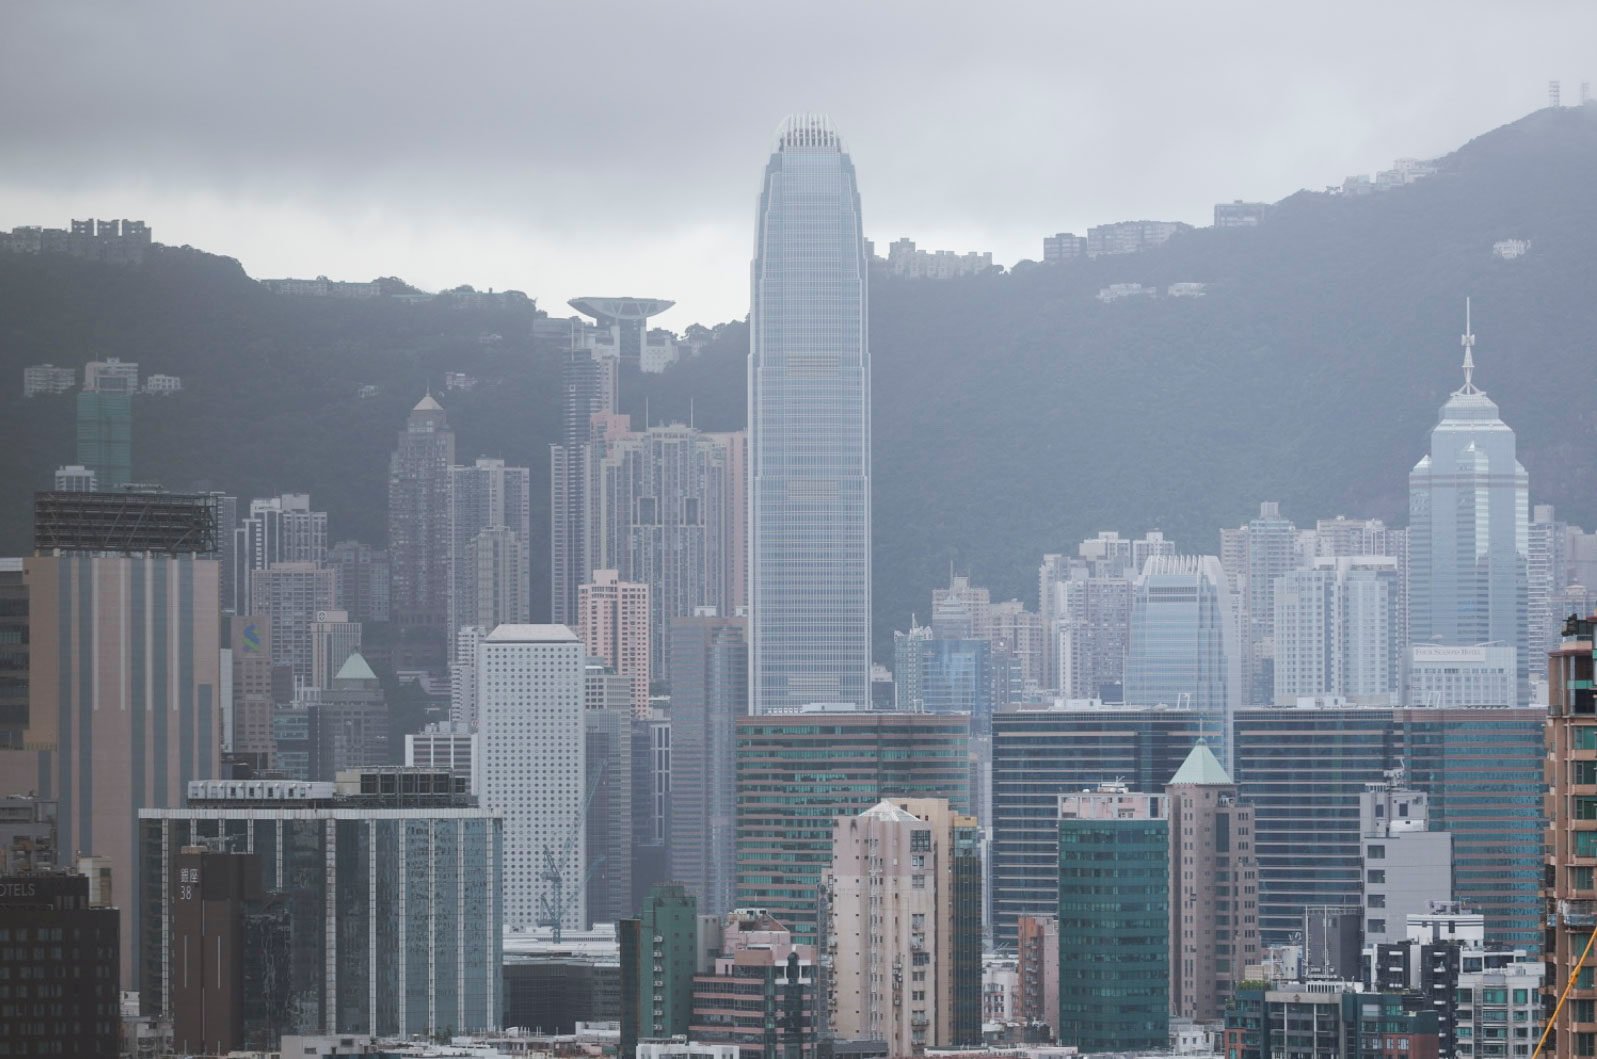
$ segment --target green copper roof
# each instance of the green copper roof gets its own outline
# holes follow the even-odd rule
[[[1219,785],[1230,786],[1234,785],[1233,780],[1209,748],[1204,740],[1199,739],[1175,775],[1168,781],[1168,785]]]
[[[374,681],[378,679],[372,669],[359,652],[354,652],[347,659],[336,675],[334,680],[345,680],[345,679]]]

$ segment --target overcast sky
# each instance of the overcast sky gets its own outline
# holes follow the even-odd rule
[[[520,288],[558,315],[570,296],[624,294],[676,299],[667,327],[744,316],[756,191],[775,128],[790,111],[827,111],[841,130],[858,167],[867,235],[881,245],[906,234],[926,248],[991,250],[1001,264],[1039,255],[1043,234],[1142,216],[1206,224],[1216,200],[1271,199],[1387,166],[1396,156],[1433,156],[1546,103],[1546,82],[1561,78],[1567,104],[1597,75],[1597,3],[1269,3],[727,2],[413,3],[407,2],[99,3],[11,0],[0,6],[0,229],[94,215],[146,218],[158,240],[236,256],[253,277],[398,275],[422,287]]]

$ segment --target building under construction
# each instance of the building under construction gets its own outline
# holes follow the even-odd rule
[[[218,549],[218,497],[214,494],[182,494],[133,490],[112,492],[47,491],[35,493],[34,516],[34,546],[37,554],[94,553],[216,556]]]

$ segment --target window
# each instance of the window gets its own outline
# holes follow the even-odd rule
[[[1371,909],[1384,909],[1386,906],[1386,895],[1378,893],[1368,895],[1368,907]]]
[[[1575,819],[1584,821],[1597,820],[1597,797],[1578,796],[1573,799],[1572,813]]]
[[[1577,867],[1569,868],[1569,884],[1573,889],[1586,890],[1592,889],[1594,885],[1594,867]]]
[[[1574,835],[1574,852],[1576,856],[1585,857],[1597,857],[1597,831],[1577,831]]]
[[[1572,782],[1578,785],[1590,785],[1597,784],[1597,760],[1579,760],[1571,762]]]
[[[1367,933],[1376,934],[1384,934],[1386,931],[1386,919],[1369,918],[1366,927]]]
[[[1375,845],[1371,844],[1366,849],[1366,855],[1367,859],[1385,859],[1385,850],[1384,845]]]
[[[1380,885],[1386,882],[1385,872],[1381,869],[1368,869],[1366,875],[1366,883]]]

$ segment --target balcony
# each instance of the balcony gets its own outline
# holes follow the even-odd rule
[[[1556,922],[1549,925],[1562,925],[1568,927],[1581,927],[1590,928],[1597,924],[1597,900],[1565,900],[1556,901]]]

